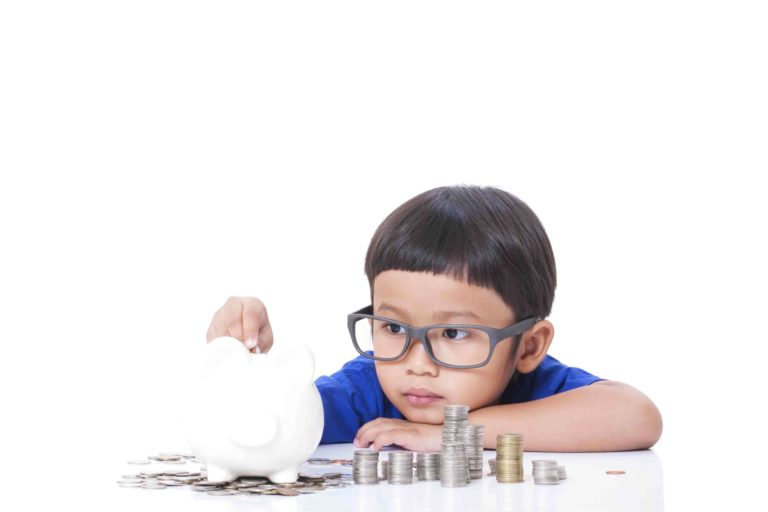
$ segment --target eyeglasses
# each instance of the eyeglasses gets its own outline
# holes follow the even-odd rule
[[[408,350],[414,338],[419,340],[430,358],[438,365],[450,368],[476,368],[484,366],[489,362],[498,343],[511,337],[515,337],[512,353],[513,357],[516,353],[523,333],[534,325],[538,318],[530,317],[505,328],[500,329],[486,326],[467,324],[437,324],[419,327],[415,327],[389,318],[373,315],[373,307],[370,305],[348,315],[348,328],[355,348],[362,356],[381,361],[395,361],[404,356]]]

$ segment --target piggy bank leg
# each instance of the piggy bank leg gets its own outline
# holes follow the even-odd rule
[[[293,483],[297,481],[298,477],[298,467],[290,467],[292,468],[283,469],[269,474],[268,477],[273,483]]]
[[[207,465],[207,477],[209,481],[221,482],[226,481],[232,481],[236,479],[237,475],[227,470],[209,463]]]

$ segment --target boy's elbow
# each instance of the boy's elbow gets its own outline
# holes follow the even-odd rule
[[[637,449],[646,449],[650,448],[656,444],[661,436],[663,428],[663,424],[660,411],[652,401],[645,396],[639,407],[639,412],[636,425],[633,430],[637,436]]]

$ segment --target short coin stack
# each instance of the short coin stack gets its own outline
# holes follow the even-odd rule
[[[466,451],[463,443],[457,442],[444,442],[441,444],[440,465],[440,479],[442,487],[461,487],[468,483],[467,474],[468,476]]]
[[[385,460],[381,462],[382,471],[382,475],[379,480],[388,480],[388,471],[389,461]]]
[[[353,479],[356,484],[379,484],[378,471],[379,452],[371,449],[358,449],[354,451],[353,460]]]
[[[535,484],[542,485],[555,485],[559,484],[559,473],[557,463],[555,460],[532,460],[533,468],[533,475]]]
[[[558,472],[558,476],[559,480],[564,480],[567,478],[566,471],[565,467],[560,465],[557,466]]]
[[[471,479],[478,479],[482,478],[483,453],[483,437],[484,425],[479,425],[467,424],[460,429],[459,434],[459,441],[464,443],[468,461],[468,468]]]
[[[497,435],[497,454],[495,464],[495,470],[497,482],[506,483],[516,483],[523,482],[524,478],[523,469],[523,438],[522,434],[516,433],[506,433]]]
[[[417,479],[421,481],[425,481],[440,480],[440,452],[420,452],[416,454],[417,468]]]
[[[413,484],[413,452],[409,451],[389,451],[388,484]]]

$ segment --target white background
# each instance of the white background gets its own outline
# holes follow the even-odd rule
[[[46,460],[54,460],[74,478],[89,473],[111,486],[118,475],[97,468],[164,450],[186,450],[178,406],[195,348],[202,346],[212,313],[231,295],[257,296],[267,304],[277,347],[302,342],[314,347],[319,374],[332,372],[355,355],[346,330],[346,314],[367,304],[369,291],[362,267],[368,242],[383,217],[409,198],[432,187],[462,183],[498,186],[522,198],[540,216],[555,250],[558,284],[552,316],[557,331],[550,353],[565,363],[639,388],[659,404],[666,427],[656,450],[664,466],[666,504],[674,511],[688,503],[750,503],[765,470],[764,376],[766,284],[765,187],[767,125],[766,14],[757,2],[540,2],[522,5],[502,3],[334,2],[3,2],[0,11],[0,322],[4,477],[30,479]],[[53,491],[35,499],[62,503]]]

